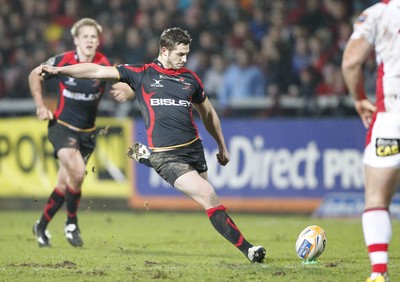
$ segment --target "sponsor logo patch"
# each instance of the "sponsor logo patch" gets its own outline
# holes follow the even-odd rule
[[[78,143],[77,139],[70,137],[68,137],[68,144],[71,146],[76,146]]]
[[[380,157],[383,157],[395,155],[400,153],[399,149],[400,139],[384,138],[377,138],[376,143],[376,155]]]
[[[177,106],[190,107],[191,103],[190,101],[182,100],[177,100],[165,98],[166,99],[151,98],[150,101],[150,105],[153,106]]]
[[[163,80],[159,80],[153,79],[154,83],[150,84],[151,87],[163,88],[165,86],[161,84],[161,81]]]
[[[311,245],[311,243],[306,240],[304,240],[300,247],[299,247],[297,252],[300,257],[304,259],[305,258],[307,257],[310,251]]]
[[[74,86],[78,85],[77,84],[75,80],[75,78],[71,77],[67,77],[67,80],[65,82],[66,85]]]

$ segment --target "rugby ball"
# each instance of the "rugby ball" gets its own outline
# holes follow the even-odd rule
[[[318,225],[312,225],[305,228],[298,236],[296,242],[295,249],[297,254],[300,259],[308,261],[314,261],[324,252],[327,242],[326,232]]]

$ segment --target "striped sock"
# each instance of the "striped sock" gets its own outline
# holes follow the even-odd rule
[[[44,208],[43,213],[38,225],[38,228],[45,230],[48,224],[63,204],[65,200],[65,196],[63,192],[61,191],[56,187],[55,188],[49,197],[46,205]]]
[[[388,262],[388,247],[391,239],[392,233],[392,229],[389,212],[387,209],[382,208],[373,209],[365,210],[362,216],[362,223],[364,236],[366,245],[368,249],[369,256],[371,265],[371,275],[374,276],[379,273],[383,273],[387,272]]]
[[[253,246],[244,238],[239,229],[235,224],[231,218],[225,212],[226,208],[222,205],[216,207],[205,210],[212,224],[217,231],[225,238],[235,246],[246,256],[247,256],[249,248]]]
[[[66,224],[77,224],[77,212],[80,201],[81,195],[81,190],[77,191],[72,189],[71,187],[67,186],[66,193],[67,214],[67,220]]]

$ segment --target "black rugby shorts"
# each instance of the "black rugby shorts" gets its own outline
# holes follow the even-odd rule
[[[86,163],[91,155],[95,148],[96,142],[95,130],[88,132],[81,132],[73,130],[63,125],[58,123],[54,120],[49,122],[48,133],[48,138],[54,149],[54,155],[56,159],[58,151],[62,148],[75,148],[79,150]]]
[[[204,149],[202,143],[199,138],[198,140],[186,147],[164,152],[154,152],[150,155],[149,160],[152,166],[159,175],[165,180],[173,186],[177,178],[186,173],[192,171],[196,170],[198,173],[202,173],[208,170],[206,161],[204,153]]]

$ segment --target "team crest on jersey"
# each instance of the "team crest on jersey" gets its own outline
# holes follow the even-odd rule
[[[161,80],[153,79],[154,83],[150,84],[151,87],[154,87],[161,88],[165,86],[160,83],[164,80]]]
[[[379,157],[383,157],[395,155],[400,153],[399,148],[400,143],[400,139],[384,138],[377,138],[376,143],[376,155]]]
[[[67,77],[67,81],[64,83],[67,85],[74,86],[78,85],[77,84],[75,80],[75,78],[71,77]]]

